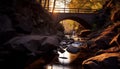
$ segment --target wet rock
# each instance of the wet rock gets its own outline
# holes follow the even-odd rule
[[[113,38],[109,44],[113,46],[118,45],[116,46],[120,46],[120,33],[118,34]]]
[[[109,44],[114,37],[115,36],[118,34],[118,28],[120,27],[120,23],[117,23],[108,27],[100,33],[100,35],[95,38],[91,39],[91,41],[90,39],[91,43],[96,43],[94,44],[90,44],[88,45],[92,45],[88,47],[92,48],[103,49],[107,49],[111,47],[110,44]]]
[[[102,49],[106,49],[110,47],[109,44],[109,43],[111,39],[110,37],[104,36],[103,37],[99,37],[95,42],[95,43],[97,47],[97,48]]]
[[[112,10],[115,12],[112,12],[111,20],[114,22],[120,21],[120,9],[116,8],[116,10]]]
[[[82,30],[79,35],[81,37],[87,37],[87,34],[88,36],[91,32],[91,30],[85,29],[87,30]]]
[[[83,44],[79,42],[75,42],[71,44],[70,43],[70,47],[69,45],[66,50],[71,53],[75,54],[79,52],[80,50],[80,46],[84,45]]]
[[[117,23],[116,23],[110,26],[105,29],[100,31],[100,33],[98,33],[98,35],[94,37],[89,39],[88,41],[87,39],[87,46],[84,48],[81,47],[80,50],[81,50],[80,53],[84,54],[79,56],[81,57],[84,56],[85,53],[87,55],[83,58],[90,58],[90,57],[102,54],[107,53],[119,53],[120,50],[119,45],[120,42],[118,41],[120,41],[119,38],[120,37],[115,38],[117,34],[118,36],[119,34],[118,30],[119,31],[120,24],[119,22]]]
[[[120,53],[105,53],[94,57],[92,57],[84,61],[83,62],[82,64],[84,69],[119,69],[120,67],[119,63],[120,65]]]
[[[120,52],[120,47],[119,46],[115,46],[113,47],[112,47],[108,49],[104,50],[100,50],[96,52],[96,55],[99,55],[105,53],[115,53]]]

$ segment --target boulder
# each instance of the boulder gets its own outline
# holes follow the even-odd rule
[[[57,48],[57,47],[59,43],[59,39],[58,41],[57,37],[53,36],[45,36],[33,35],[29,35],[27,36],[23,36],[15,37],[6,43],[6,45],[8,45],[12,47],[14,49],[20,51],[21,50],[22,52],[22,49],[26,49],[32,53],[36,54],[37,53],[39,52],[39,55],[41,53],[48,52],[50,49],[52,51]]]
[[[0,61],[1,59],[0,63],[2,66],[6,65],[8,67],[15,69],[20,69],[18,68],[23,69],[24,67],[28,67],[28,69],[30,65],[30,68],[32,64],[32,67],[35,67],[32,69],[36,68],[36,64],[36,63],[38,64],[37,67],[42,67],[46,64],[50,63],[52,60],[53,59],[54,59],[57,54],[55,51],[56,50],[57,50],[59,42],[58,38],[55,36],[48,36],[32,35],[25,35],[27,36],[23,35],[25,36],[19,36],[15,37],[8,41],[9,42],[4,43],[4,45],[0,47]],[[6,69],[5,66],[4,68]],[[42,65],[40,66],[39,66],[40,65]]]

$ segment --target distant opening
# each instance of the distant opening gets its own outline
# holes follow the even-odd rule
[[[77,35],[84,29],[85,29],[80,23],[74,20],[70,19],[65,19],[59,22],[63,25],[63,26],[65,30],[64,31],[66,37],[71,38],[75,40],[79,39],[78,38]],[[70,53],[65,49],[67,48],[63,49],[66,51],[64,53],[58,52],[59,56],[59,58],[58,59],[61,64],[68,64],[72,63],[76,58],[77,60],[77,58],[79,54],[79,53],[74,54]],[[70,44],[69,43],[69,45],[70,45]]]
[[[64,33],[67,35],[69,35],[73,34],[73,31],[75,35],[79,34],[81,30],[85,29],[81,24],[76,21],[70,19],[66,19],[59,22],[63,25],[63,26],[65,30]]]

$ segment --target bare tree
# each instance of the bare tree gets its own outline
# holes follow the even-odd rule
[[[44,8],[46,8],[47,0],[44,0]]]
[[[47,10],[49,10],[50,0],[47,0]]]
[[[52,12],[53,13],[55,8],[56,0],[54,0],[54,2]]]
[[[39,0],[39,3],[42,4],[42,0]]]

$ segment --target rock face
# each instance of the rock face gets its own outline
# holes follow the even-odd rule
[[[103,29],[97,31],[97,33],[93,33],[88,36],[89,40],[87,40],[87,47],[83,49],[87,50],[87,52],[84,52],[82,48],[81,47],[81,52],[85,54],[86,55],[88,55],[85,60],[84,60],[82,64],[83,68],[84,69],[120,69],[120,21],[119,17],[120,17],[119,13],[120,13],[119,11],[120,9],[118,8],[120,5],[116,5],[120,3],[120,2],[116,0],[112,1],[110,0],[112,4],[111,5],[107,5],[107,6],[111,6],[107,8],[111,8],[112,13],[111,17],[108,17],[112,19],[111,20],[109,19],[108,18],[109,22],[106,22],[106,26],[108,26]],[[114,23],[112,24],[110,26],[110,23]],[[113,7],[114,5],[114,9]],[[115,3],[117,4],[114,4]]]
[[[41,34],[45,35],[56,34],[58,29],[57,27],[59,26],[58,24],[56,25],[57,24],[53,22],[52,18],[51,18],[49,13],[45,10],[44,10],[40,4],[39,4],[34,0],[20,0],[22,1],[18,0],[18,1],[13,0],[9,2],[8,0],[1,0],[0,3],[1,1],[0,9],[1,7],[0,11],[1,15],[6,15],[8,17],[9,21],[10,22],[12,23],[12,27],[17,31],[15,32],[28,34],[32,33],[33,34],[39,34],[43,35]]]
[[[119,69],[120,67],[119,63],[120,65],[120,53],[105,53],[94,57],[92,57],[84,61],[82,64],[84,68],[85,69]]]
[[[96,43],[94,45],[90,46],[91,50],[93,48],[105,49],[110,48],[109,42],[110,44],[110,42],[114,37],[115,36],[120,33],[118,31],[118,30],[120,26],[120,25],[119,21],[118,23],[114,23],[116,24],[110,26],[103,31],[96,37],[90,40],[91,42]]]
[[[0,64],[1,68],[5,69],[9,68],[14,69],[24,69],[24,67],[26,67],[30,69],[29,66],[36,60],[43,58],[42,60],[39,60],[40,62],[36,64],[38,68],[49,62],[53,59],[53,55],[57,54],[54,52],[58,47],[59,42],[63,36],[63,34],[62,32],[64,31],[63,27],[59,24],[54,23],[49,13],[44,9],[42,7],[36,0],[0,0]],[[32,69],[35,69],[35,65],[32,65]],[[46,58],[49,56],[49,59]]]
[[[82,64],[84,69],[119,69],[120,67],[119,63],[120,64],[119,58],[120,60],[120,34],[119,30],[120,26],[120,22],[118,22],[106,28],[105,30],[101,31],[101,32],[98,36],[93,38],[86,43],[88,43],[88,47],[85,49],[90,52],[92,53],[90,54],[94,57],[89,56],[89,58],[85,60],[84,60]]]
[[[1,15],[0,18],[0,45],[5,42],[8,41],[8,40],[16,35],[15,33],[15,29],[11,27],[13,26],[12,25],[11,21],[7,15]]]

